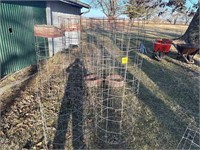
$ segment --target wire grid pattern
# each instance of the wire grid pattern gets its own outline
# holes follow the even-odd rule
[[[193,126],[190,124],[189,124],[186,129],[177,147],[177,149],[189,149],[187,150],[194,149],[200,149],[200,128],[198,127]]]
[[[95,125],[96,135],[99,140],[108,144],[113,145],[122,145],[127,142],[131,136],[132,121],[133,119],[131,114],[134,103],[134,101],[137,97],[139,90],[139,79],[129,74],[127,70],[133,70],[139,74],[142,63],[142,58],[138,56],[135,52],[139,51],[138,46],[141,39],[135,37],[134,44],[130,45],[130,40],[134,34],[130,32],[132,29],[132,22],[127,22],[126,20],[118,19],[120,20],[102,19],[91,19],[84,22],[87,25],[83,25],[86,35],[89,44],[87,48],[89,51],[89,55],[85,53],[85,56],[90,56],[86,60],[85,64],[89,64],[89,66],[85,65],[90,75],[95,76],[96,85],[90,86],[91,94],[95,97],[93,102],[95,113],[94,120],[95,118]],[[115,148],[115,146],[107,147],[106,146],[103,148]],[[97,84],[99,80],[102,84]],[[123,148],[127,148],[125,144]],[[142,34],[137,32],[136,34]]]
[[[74,18],[66,18],[60,17],[57,27],[60,27],[63,32],[63,36],[58,39],[56,43],[56,47],[59,52],[53,57],[49,57],[49,49],[46,38],[39,37],[35,37],[36,43],[36,50],[38,70],[39,77],[37,83],[38,81],[38,86],[37,99],[40,109],[41,115],[41,119],[43,123],[43,127],[44,139],[43,148],[48,149],[73,149],[71,148],[79,149],[85,146],[83,129],[85,117],[83,108],[85,107],[84,102],[84,84],[83,80],[84,72],[84,66],[79,58],[81,57],[81,49],[76,46],[80,41],[80,28],[75,26],[76,27],[71,28],[73,24],[80,26],[80,17]]]
[[[60,27],[61,27],[65,34],[66,41],[66,45],[67,47],[65,48],[69,48],[71,46],[80,44],[80,35],[81,21],[80,16],[76,17],[59,17]]]
[[[120,148],[128,148],[125,144],[130,137],[133,120],[131,113],[134,105],[134,101],[137,97],[139,90],[139,79],[130,74],[128,70],[132,70],[139,75],[142,64],[142,58],[136,53],[139,51],[138,46],[142,38],[131,38],[141,34],[139,30],[133,33],[130,32],[132,23],[122,19],[117,20],[99,19],[83,19],[70,17],[65,19],[63,16],[59,18],[59,26],[63,32],[62,40],[55,45],[63,51],[57,53],[54,57],[49,57],[49,47],[42,43],[48,41],[44,38],[36,37],[36,51],[39,77],[38,81],[38,86],[37,99],[40,109],[43,126],[44,139],[43,148],[48,149],[67,149],[98,148],[116,148],[112,145],[123,145],[125,146]],[[87,76],[93,76],[93,78],[88,80]],[[104,143],[110,144],[112,146],[106,146]]]
[[[54,102],[54,106],[50,105],[51,101],[54,101],[59,100],[59,96],[60,92],[59,89],[54,89],[55,81],[59,86],[59,84],[64,83],[64,79],[63,74],[59,74],[55,71],[54,67],[59,67],[62,71],[64,66],[63,62],[54,62],[55,64],[53,67],[49,62],[50,57],[49,56],[49,51],[48,47],[46,43],[45,44],[41,41],[42,37],[35,37],[36,43],[36,51],[37,61],[38,73],[39,77],[37,83],[38,83],[37,100],[39,104],[42,122],[43,124],[44,143],[44,147],[47,148],[47,145],[50,134],[53,136],[53,133],[48,133],[51,131],[49,131],[47,126],[49,125],[48,121],[53,120],[56,118],[56,114],[52,115],[53,114],[48,111],[47,105],[49,107],[51,106],[54,110],[60,106],[56,106]],[[44,42],[46,41],[45,37],[44,39],[43,37]],[[41,46],[43,44],[46,46]],[[56,78],[54,78],[58,76],[60,77]]]

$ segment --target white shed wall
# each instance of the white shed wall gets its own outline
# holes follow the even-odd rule
[[[65,20],[65,24],[69,23],[67,21],[73,22],[77,22],[78,19],[73,19],[76,18],[80,18],[81,8],[73,6],[69,4],[67,4],[60,2],[51,1],[47,1],[46,11],[47,23],[49,25],[53,25],[59,27],[61,26],[62,22],[63,22],[61,18],[66,18]],[[62,50],[62,48],[67,48],[71,45],[78,45],[80,41],[80,31],[75,31],[71,32],[67,31],[66,33],[65,31],[65,38],[60,37],[58,38],[50,38],[48,39],[49,45],[49,50],[50,56]],[[67,18],[71,18],[72,19],[67,19]],[[63,43],[64,45],[61,44]]]

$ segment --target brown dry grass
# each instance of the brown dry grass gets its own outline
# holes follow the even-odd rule
[[[184,31],[188,28],[188,25],[178,25],[164,24],[157,24],[153,23],[155,24],[148,23],[150,24],[145,24],[145,27],[148,28],[158,29],[162,29],[175,30],[173,31],[177,30]]]
[[[135,121],[133,125],[133,132],[129,147],[132,149],[175,149],[182,136],[185,129],[188,124],[199,125],[199,64],[200,60],[199,54],[195,56],[196,64],[187,64],[181,60],[176,60],[176,51],[173,47],[171,51],[161,62],[159,62],[151,58],[152,52],[153,50],[151,41],[157,38],[173,38],[179,36],[176,31],[184,32],[186,28],[178,25],[177,26],[165,25],[157,25],[147,24],[146,27],[154,30],[154,33],[151,32],[147,33],[145,44],[149,52],[147,55],[139,54],[143,59],[143,64],[140,75],[135,72],[133,64],[134,60],[129,59],[129,71],[128,76],[134,76],[141,79],[139,99],[134,101],[135,106],[134,107],[133,114]],[[36,96],[35,92],[36,80],[37,76],[20,85],[15,87],[6,93],[1,99],[11,99],[15,102],[10,105],[8,110],[3,114],[1,128],[0,137],[5,139],[4,149],[14,149],[21,148],[30,140],[35,143],[42,138],[42,127],[38,103],[36,103]],[[55,116],[53,120],[48,120],[50,135],[51,137],[55,131],[55,124],[57,110],[59,110],[58,102],[48,103],[50,102],[44,100],[43,103],[51,109],[46,109],[48,117]],[[59,62],[63,57],[55,57],[49,60],[50,64],[52,66]],[[62,81],[61,83],[53,86],[61,90],[61,97],[64,89]],[[42,148],[44,144],[44,141],[38,143],[35,147]],[[69,130],[71,130],[71,125],[70,125],[68,132],[68,140],[71,141],[71,134]],[[162,33],[157,33],[155,28],[159,28]],[[52,68],[48,71],[52,73],[57,71]],[[167,33],[169,30],[176,33],[172,34]],[[11,78],[13,82],[15,77],[14,74]],[[6,80],[0,82],[3,84],[7,83]],[[48,77],[44,75],[44,80]],[[44,94],[46,88],[43,88]],[[68,145],[70,149],[73,146]],[[102,148],[101,145],[97,148]],[[136,44],[133,41],[132,44]],[[131,55],[136,55],[135,53]],[[52,111],[54,109],[56,112]]]

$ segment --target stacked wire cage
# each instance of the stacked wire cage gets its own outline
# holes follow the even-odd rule
[[[82,21],[84,31],[83,36],[88,43],[87,47],[87,51],[83,51],[83,57],[86,65],[87,75],[85,78],[85,83],[89,90],[90,95],[92,95],[90,100],[94,109],[94,119],[93,124],[95,128],[95,136],[98,140],[96,141],[98,146],[93,148],[128,148],[128,142],[131,137],[132,128],[134,121],[134,114],[132,114],[134,106],[134,102],[136,101],[139,90],[139,80],[140,69],[142,65],[142,59],[137,52],[139,52],[139,44],[141,39],[138,38],[133,41],[133,37],[138,34],[139,30],[135,31],[135,34],[132,30],[132,22],[122,19],[95,19],[93,18]],[[129,71],[134,71],[137,77],[132,75]]]
[[[41,118],[41,122],[43,126],[43,132],[44,142],[40,148],[51,149],[70,149],[74,148],[77,149],[85,147],[83,128],[84,117],[83,114],[84,101],[83,66],[81,62],[80,57],[81,52],[78,46],[80,39],[80,17],[72,18],[73,17],[67,18],[59,15],[58,21],[58,25],[35,25],[35,37],[37,62],[38,68],[38,72],[39,76],[37,81],[38,85],[37,89],[37,100],[40,108]]]
[[[87,144],[86,142],[85,127],[85,121],[87,116],[85,112],[86,103],[85,98],[85,87],[84,80],[85,68],[81,58],[82,52],[80,46],[80,17],[61,17],[61,27],[64,31],[66,46],[65,54],[67,54],[67,58],[63,61],[69,62],[65,69],[66,73],[66,77],[64,94],[61,103],[60,110],[58,114],[57,124],[56,131],[53,142],[53,149],[79,149],[86,148]]]
[[[50,25],[35,25],[34,27],[35,41],[35,45],[37,64],[38,71],[37,90],[37,101],[39,105],[40,109],[41,118],[41,122],[43,126],[43,132],[44,142],[42,148],[47,148],[48,139],[54,135],[53,131],[51,127],[50,126],[52,125],[53,121],[57,116],[54,112],[56,112],[59,106],[57,104],[60,98],[60,92],[61,88],[55,88],[56,84],[59,85],[64,81],[63,73],[61,72],[58,73],[55,69],[55,68],[60,67],[59,70],[63,70],[63,62],[56,59],[57,63],[51,58],[53,54],[53,52],[52,47],[50,51],[49,39],[53,41],[54,38],[64,38],[63,32],[62,32],[60,28]],[[64,43],[60,43],[59,48],[62,49],[64,45]]]
[[[51,26],[53,33],[42,30],[45,35],[39,34],[35,31],[36,49],[38,69],[39,76],[38,81],[37,96],[41,114],[41,121],[43,128],[43,134],[44,140],[43,145],[38,148],[55,149],[66,149],[97,148],[128,148],[128,142],[131,137],[132,127],[134,120],[134,116],[133,111],[139,90],[139,85],[140,69],[142,65],[142,59],[139,53],[139,44],[142,38],[134,38],[141,34],[139,29],[132,31],[132,23],[124,19],[85,19],[78,17],[75,18],[62,16],[58,19],[60,24],[56,26]],[[53,34],[47,36],[46,34]],[[61,50],[56,50],[58,48]]]

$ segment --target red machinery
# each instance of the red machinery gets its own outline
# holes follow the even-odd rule
[[[171,48],[172,41],[168,39],[157,39],[153,44],[154,51],[153,53],[153,57],[157,59],[157,60],[161,60],[163,58],[164,54],[168,53],[170,50],[170,46]]]

